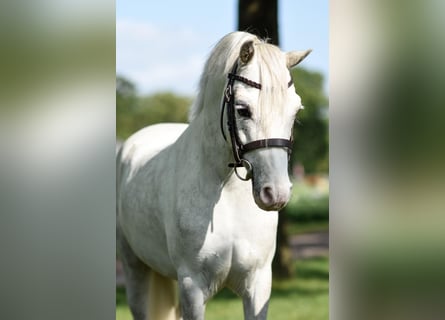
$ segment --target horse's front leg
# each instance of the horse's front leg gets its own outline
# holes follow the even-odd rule
[[[180,300],[180,305],[182,313],[183,320],[204,320],[205,308],[205,300],[203,291],[199,283],[198,276],[194,276],[187,273],[182,274],[178,275],[178,280]]]
[[[267,318],[267,314],[270,296],[271,292],[271,288],[272,276],[271,268],[270,266],[260,270],[257,270],[250,284],[248,289],[243,296],[243,302],[244,316],[245,320],[263,320]]]

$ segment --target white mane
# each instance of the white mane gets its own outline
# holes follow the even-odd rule
[[[255,54],[257,57],[260,79],[251,79],[261,83],[263,88],[260,93],[259,104],[261,111],[271,115],[279,110],[280,103],[274,100],[278,99],[287,88],[287,84],[290,79],[286,66],[285,57],[279,48],[264,41],[249,33],[243,32],[233,32],[221,39],[216,45],[212,51],[205,65],[199,84],[199,90],[198,95],[190,110],[189,117],[191,123],[204,108],[206,104],[206,99],[212,89],[218,91],[222,97],[224,86],[227,80],[227,75],[231,70],[235,62],[239,56],[240,49],[243,43],[249,40],[253,40],[255,47]],[[272,89],[274,94],[270,94]]]

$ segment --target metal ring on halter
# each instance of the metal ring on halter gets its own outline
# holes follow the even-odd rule
[[[253,169],[251,164],[248,160],[244,159],[241,159],[240,162],[242,165],[246,170],[247,171],[245,177],[243,177],[239,174],[237,170],[237,166],[234,167],[235,174],[236,174],[238,178],[244,181],[247,181],[251,179],[252,177],[252,173]]]

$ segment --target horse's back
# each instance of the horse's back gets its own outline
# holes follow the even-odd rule
[[[164,149],[175,142],[188,126],[188,124],[178,123],[163,123],[146,127],[138,131],[128,138],[122,145],[120,159],[122,162],[134,165],[142,164],[148,161],[157,154]]]
[[[188,124],[180,123],[162,123],[145,127],[132,135],[123,143],[117,154],[117,178],[118,188],[117,192],[119,193],[119,186],[122,181],[127,178],[160,152],[175,142],[188,126]]]

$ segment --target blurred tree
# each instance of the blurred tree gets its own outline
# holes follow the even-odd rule
[[[271,43],[278,45],[279,41],[278,32],[277,0],[239,0],[238,7],[238,30],[251,32],[265,39],[270,39]]]
[[[135,86],[132,82],[125,78],[121,76],[116,76],[116,126],[117,136],[120,138],[124,138],[131,134],[127,131],[131,131],[132,121],[133,115],[136,108],[138,99],[137,96]]]
[[[291,71],[298,93],[302,99],[302,103],[306,107],[298,113],[297,118],[298,119],[294,129],[294,146],[291,161],[291,166],[298,162],[303,164],[306,173],[316,173],[323,172],[327,173],[329,169],[328,160],[328,125],[327,112],[328,100],[323,91],[323,76],[318,72],[313,72],[297,67]]]
[[[140,124],[144,126],[162,122],[180,122],[182,123],[187,122],[189,106],[191,105],[192,99],[188,97],[179,96],[172,93],[165,92],[167,93],[156,93],[156,94],[140,98],[140,105],[138,110],[141,115]]]
[[[153,95],[142,97],[138,97],[133,82],[118,75],[116,82],[116,119],[117,137],[121,139],[125,139],[138,130],[149,125],[162,122],[187,122],[188,110],[191,103],[191,98],[179,96],[171,93],[158,93]]]
[[[117,75],[116,80],[116,90],[118,95],[121,96],[125,97],[134,96],[136,95],[136,92],[135,85],[127,79],[122,76]]]

